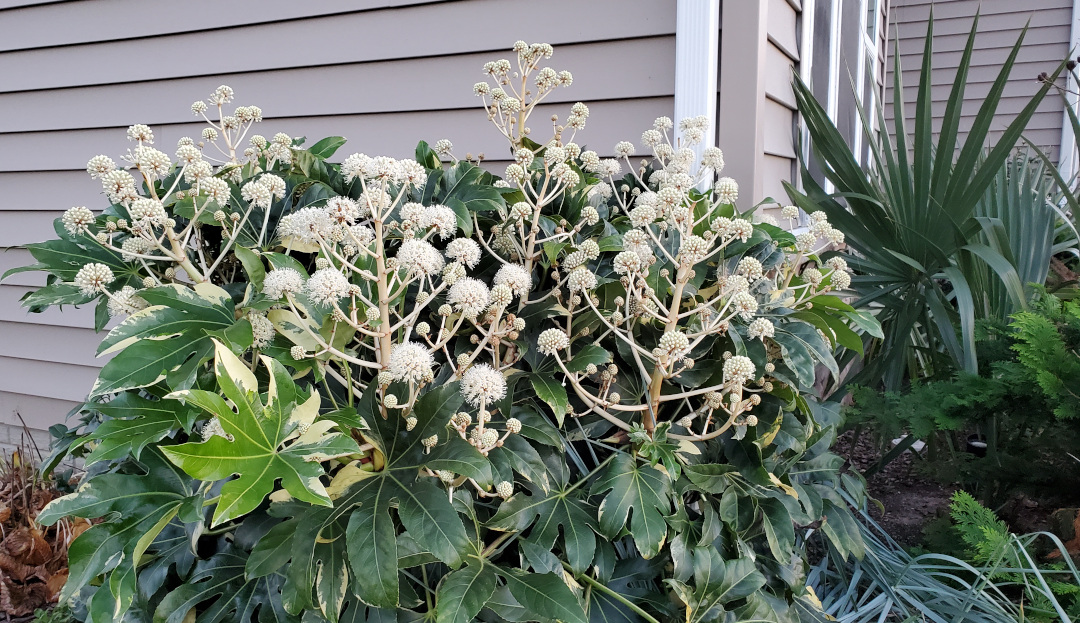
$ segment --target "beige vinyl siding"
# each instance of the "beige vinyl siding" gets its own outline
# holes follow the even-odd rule
[[[733,177],[740,185],[740,205],[752,206],[769,196],[782,204],[788,203],[781,182],[793,180],[794,167],[795,105],[791,86],[792,72],[800,60],[801,4],[798,0],[727,0],[722,6],[721,50],[718,107],[719,146],[727,154],[724,175]]]
[[[948,100],[952,82],[976,11],[981,11],[967,90],[962,107],[961,130],[966,132],[1025,25],[1030,25],[1011,74],[991,130],[991,141],[994,132],[1003,130],[1028,103],[1039,87],[1036,77],[1041,72],[1053,72],[1069,53],[1073,0],[980,0],[894,0],[893,11],[902,67],[906,120],[913,122],[927,21],[932,3],[934,19],[934,47],[931,97],[936,132]],[[1063,103],[1058,95],[1052,91],[1039,106],[1025,133],[1028,139],[1047,150],[1050,157],[1056,160],[1060,145],[1063,117]],[[886,101],[891,103],[893,88],[893,65],[890,57],[886,87]],[[891,106],[887,109],[887,118],[891,121],[893,113]],[[893,53],[894,41],[889,41],[889,53]]]
[[[565,117],[570,102],[585,101],[592,114],[578,141],[606,156],[618,140],[634,140],[659,115],[672,115],[675,59],[675,0],[552,0],[541,5],[523,0],[324,0],[315,4],[280,0],[191,0],[181,3],[150,3],[134,0],[46,2],[0,1],[0,170],[0,271],[32,261],[21,245],[53,237],[51,221],[72,205],[104,208],[99,185],[85,174],[86,160],[100,152],[116,158],[129,148],[124,129],[134,122],[153,126],[158,147],[170,153],[178,138],[201,131],[187,107],[223,82],[236,89],[236,105],[257,104],[266,118],[255,130],[267,136],[280,131],[314,140],[333,134],[349,139],[340,156],[359,151],[402,157],[409,156],[418,140],[451,139],[459,155],[484,153],[493,168],[506,158],[506,144],[485,117],[470,89],[486,60],[508,56],[515,39],[549,42],[557,47],[550,65],[574,72],[574,85],[556,92],[538,119],[554,114]],[[45,284],[41,273],[18,274],[0,284],[0,424],[19,426],[18,412],[34,430],[56,423],[88,392],[103,361],[92,357],[102,336],[93,332],[93,309],[69,309],[28,316],[16,301],[32,288]],[[0,426],[0,447],[10,447],[12,430]]]
[[[768,11],[765,75],[765,97],[763,113],[765,132],[762,149],[763,166],[762,199],[770,197],[784,206],[789,200],[781,182],[794,180],[796,157],[794,142],[796,123],[795,103],[791,83],[794,70],[800,59],[799,48],[799,23],[801,4],[791,3],[786,0],[769,0]]]

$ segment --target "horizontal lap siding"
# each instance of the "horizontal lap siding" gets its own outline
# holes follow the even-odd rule
[[[570,102],[585,101],[592,115],[577,141],[608,156],[618,140],[634,140],[657,116],[673,114],[675,0],[557,0],[541,5],[523,0],[325,0],[316,4],[277,0],[189,0],[183,3],[146,3],[140,0],[103,0],[43,3],[23,0],[0,0],[0,171],[0,272],[33,261],[22,245],[54,237],[52,220],[73,205],[104,208],[99,184],[85,175],[86,160],[100,152],[116,158],[130,148],[124,129],[134,122],[153,126],[159,148],[171,153],[178,138],[202,131],[187,107],[222,83],[236,89],[235,105],[254,104],[262,107],[265,121],[253,131],[269,136],[279,131],[313,140],[336,134],[349,139],[339,155],[357,152],[408,157],[418,140],[452,139],[457,155],[484,153],[489,169],[501,172],[507,158],[505,142],[487,120],[471,90],[485,61],[510,56],[514,40],[543,41],[557,46],[549,65],[574,72],[574,85],[556,90],[536,116],[566,115]],[[94,332],[92,307],[28,314],[17,303],[24,294],[44,284],[44,275],[24,272],[0,283],[0,424],[17,425],[16,411],[36,430],[60,421],[73,404],[84,397],[104,361],[93,356],[102,335]],[[512,27],[492,28],[492,20],[511,15],[527,16]],[[0,448],[6,448],[7,431],[0,425]]]
[[[1008,126],[1030,101],[1041,85],[1035,80],[1040,72],[1053,72],[1069,52],[1073,0],[1031,0],[1027,2],[1007,0],[939,0],[933,4],[934,24],[934,46],[931,94],[935,132],[939,129],[959,61],[976,11],[981,11],[962,112],[961,131],[967,130],[1024,27],[1028,23],[1028,30],[1000,102],[991,130],[991,140]],[[892,5],[903,73],[905,116],[910,126],[913,121],[930,2],[923,0],[898,0]],[[1051,158],[1056,159],[1060,146],[1063,111],[1062,99],[1052,90],[1038,107],[1025,132],[1026,137],[1047,150]],[[893,95],[893,66],[890,60],[885,102],[891,102]],[[885,111],[891,123],[893,112],[891,105]],[[893,54],[894,42],[889,42],[889,52]]]
[[[768,29],[765,53],[765,100],[762,115],[764,126],[763,153],[758,156],[762,159],[761,173],[763,177],[762,193],[764,198],[770,197],[781,205],[786,205],[788,201],[782,182],[794,180],[796,157],[794,144],[796,108],[792,85],[793,71],[800,58],[799,43],[799,12],[794,5],[786,0],[768,0]]]

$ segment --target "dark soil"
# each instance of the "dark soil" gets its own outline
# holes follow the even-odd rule
[[[948,507],[955,487],[945,486],[922,475],[916,467],[918,461],[912,451],[908,451],[866,480],[869,496],[881,504],[870,503],[871,516],[900,544],[906,547],[915,547],[923,541],[923,529],[930,521],[948,514]],[[852,435],[850,431],[839,437],[834,447],[834,451],[848,460],[853,468],[861,472],[878,463],[881,455],[872,435],[862,435],[854,449],[850,447]]]
[[[870,503],[871,516],[900,544],[909,548],[924,545],[924,529],[936,519],[947,517],[952,495],[959,487],[942,483],[930,477],[921,467],[922,460],[910,449],[867,479],[868,495],[880,504]],[[1075,509],[1058,509],[1058,504],[1041,502],[1019,494],[994,511],[1008,524],[1011,531],[1018,534],[1046,531],[1056,533],[1064,542],[1075,537],[1080,547],[1080,537],[1072,531],[1072,518],[1078,516]],[[868,434],[861,435],[855,448],[851,448],[852,432],[848,431],[839,437],[833,449],[838,454],[848,460],[852,468],[862,473],[879,462],[881,455],[876,436]],[[1064,519],[1054,517],[1055,512],[1064,514]]]

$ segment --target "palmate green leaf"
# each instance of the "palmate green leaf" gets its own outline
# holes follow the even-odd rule
[[[116,460],[130,456],[138,460],[143,449],[149,444],[158,442],[172,433],[182,430],[189,432],[199,411],[175,401],[167,400],[153,401],[131,392],[123,392],[107,403],[87,403],[87,407],[99,412],[108,418],[86,437],[87,441],[97,442],[93,449],[84,459],[87,466],[102,460]]]
[[[148,386],[158,382],[193,357],[199,363],[210,356],[213,347],[206,332],[225,329],[235,324],[234,306],[227,292],[214,284],[202,283],[191,289],[176,284],[144,290],[139,293],[151,306],[132,315],[112,330],[99,347],[98,354],[117,353],[103,368],[91,392],[91,398],[124,390]]]
[[[46,271],[66,282],[71,282],[79,271],[85,264],[93,262],[106,264],[118,278],[124,275],[136,275],[138,270],[133,265],[123,261],[121,254],[110,250],[90,240],[84,245],[79,243],[79,239],[67,232],[60,218],[54,220],[54,229],[59,239],[24,245],[37,262],[31,266],[14,268],[6,271],[1,279],[5,279],[12,274],[29,271]]]
[[[451,383],[434,388],[423,394],[414,406],[412,414],[417,420],[411,431],[404,418],[394,413],[383,419],[376,394],[377,384],[372,384],[357,404],[358,416],[372,427],[364,436],[386,457],[383,469],[354,484],[327,509],[287,511],[298,528],[291,538],[292,560],[285,587],[286,605],[291,612],[298,612],[309,603],[316,568],[326,563],[318,546],[343,527],[343,537],[336,539],[347,551],[349,567],[354,577],[351,588],[367,605],[390,609],[399,608],[399,567],[416,563],[402,558],[401,539],[407,536],[416,551],[426,552],[418,561],[432,556],[453,568],[460,566],[471,549],[475,549],[456,510],[434,478],[418,475],[432,457],[442,461],[435,453],[426,454],[421,439],[437,435],[442,446],[452,435],[445,425],[462,404],[458,383]],[[491,475],[490,466],[474,463],[475,457],[459,454],[452,465],[459,467],[465,466],[478,475]],[[400,533],[392,512],[394,506],[404,532]]]
[[[215,372],[221,392],[236,406],[236,412],[216,393],[203,390],[187,390],[170,394],[168,398],[182,399],[203,409],[218,419],[228,438],[216,435],[200,443],[188,443],[162,448],[168,458],[194,477],[206,481],[230,480],[223,485],[213,519],[214,526],[251,512],[273,491],[275,482],[280,479],[283,489],[295,498],[317,505],[330,506],[331,501],[319,479],[325,472],[319,462],[359,451],[356,442],[340,433],[328,433],[335,423],[328,420],[316,421],[319,405],[319,394],[314,389],[309,397],[302,399],[288,371],[279,363],[264,356],[260,358],[272,377],[265,404],[259,396],[257,382],[248,367],[219,342],[215,341]]]
[[[601,534],[610,539],[616,538],[620,534],[630,518],[629,530],[642,556],[648,559],[658,554],[666,540],[668,527],[664,516],[671,513],[672,482],[667,474],[651,466],[639,464],[633,455],[626,453],[618,453],[603,473],[593,484],[591,491],[593,495],[607,493],[598,509],[598,527]]]
[[[564,623],[587,623],[584,611],[578,600],[559,576],[553,573],[541,574],[526,573],[518,569],[500,569],[499,575],[505,580],[511,594],[531,615],[558,620]]]
[[[436,623],[469,623],[490,599],[496,587],[497,577],[493,567],[481,560],[452,572],[444,577],[436,590]]]
[[[578,573],[583,572],[592,561],[596,546],[596,535],[593,531],[597,529],[595,509],[585,501],[573,497],[570,491],[562,490],[545,493],[538,488],[534,488],[531,495],[519,492],[501,504],[498,510],[486,526],[492,530],[522,532],[531,528],[527,539],[543,548],[552,549],[560,533],[561,526],[564,543],[564,554],[572,569]]]
[[[237,551],[227,550],[197,564],[194,572],[187,580],[164,597],[154,613],[153,623],[183,623],[190,610],[199,606],[197,622],[220,623],[236,621],[250,621],[257,612],[259,623],[297,623],[299,619],[282,610],[280,592],[281,576],[275,575],[251,579],[245,577],[245,558]]]
[[[65,586],[62,598],[66,599],[103,573],[111,572],[125,578],[132,574],[140,556],[170,520],[180,512],[182,506],[194,498],[196,484],[154,449],[143,453],[144,473],[106,473],[90,479],[76,492],[56,499],[43,509],[36,520],[43,525],[50,525],[65,517],[73,516],[94,519],[115,514],[119,519],[94,525],[73,541],[69,549],[69,578]],[[115,587],[124,589],[125,595],[113,594],[114,609],[125,611],[134,594],[126,580],[116,582]]]
[[[746,557],[727,560],[714,548],[696,548],[693,557],[694,561],[693,586],[674,580],[667,580],[668,584],[687,605],[685,620],[689,623],[696,623],[715,620],[725,612],[725,605],[749,596],[765,585],[766,579],[757,569],[753,561]]]

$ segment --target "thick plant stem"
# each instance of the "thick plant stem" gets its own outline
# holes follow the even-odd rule
[[[383,237],[383,223],[380,217],[374,220],[376,248],[375,256],[378,274],[377,279],[378,301],[381,323],[380,331],[385,332],[391,325],[389,306],[388,277],[385,260],[385,247]],[[389,335],[384,333],[379,339],[379,363],[385,366],[389,362],[391,346]]]
[[[651,409],[643,414],[643,427],[651,437],[656,426],[655,415],[659,411],[659,407],[662,385],[664,378],[663,367],[658,360],[650,379],[649,389]],[[672,296],[672,300],[668,310],[667,322],[664,329],[665,333],[675,330],[678,325],[680,307],[682,295],[688,278],[689,270],[681,267],[677,272],[675,286]]]

